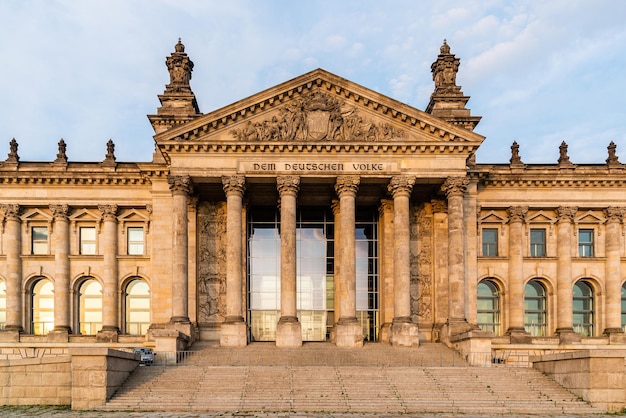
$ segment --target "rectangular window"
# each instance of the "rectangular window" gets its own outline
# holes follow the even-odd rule
[[[96,231],[95,227],[80,227],[79,231],[80,237],[80,255],[96,255]]]
[[[129,227],[127,231],[127,255],[144,255],[144,232],[143,227]]]
[[[32,227],[31,234],[32,232],[32,254],[37,255],[43,255],[48,254],[48,228],[44,226],[38,226],[36,227]]]
[[[498,256],[498,228],[482,228],[482,255],[486,257],[494,257]]]
[[[578,239],[579,255],[581,257],[594,257],[593,240],[594,233],[593,229],[580,229],[579,232],[579,241]]]
[[[542,228],[543,229],[530,229],[530,257],[546,257],[546,230]]]

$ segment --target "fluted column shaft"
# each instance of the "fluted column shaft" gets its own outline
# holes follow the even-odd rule
[[[523,265],[523,223],[528,211],[528,207],[517,206],[508,208],[509,222],[509,263],[508,270],[510,295],[509,300],[509,333],[514,332],[524,332],[524,288]]]
[[[117,205],[100,205],[99,208],[102,214],[104,226],[103,230],[104,240],[103,256],[104,262],[103,287],[103,296],[102,329],[109,331],[119,331],[118,318],[118,270],[117,255],[118,251],[117,228],[117,213],[118,209]]]
[[[189,176],[169,176],[168,179],[172,193],[173,207],[173,238],[172,261],[172,316],[169,322],[176,323],[184,323],[189,322],[188,313],[188,218],[187,214],[188,208],[188,199],[192,189],[192,184]]]
[[[1,206],[4,213],[5,221],[5,236],[7,239],[5,243],[6,259],[7,270],[6,297],[6,322],[5,329],[22,332],[23,331],[22,318],[21,282],[22,270],[20,254],[21,244],[21,221],[19,216],[20,210],[19,205],[11,204]]]
[[[558,207],[557,212],[558,219],[557,232],[557,303],[558,307],[557,318],[557,332],[573,332],[573,314],[572,265],[572,222],[578,208],[572,207]]]
[[[55,263],[54,292],[54,312],[55,324],[54,331],[71,332],[70,311],[70,270],[69,251],[70,247],[69,228],[69,205],[53,205],[49,206],[54,218],[54,235],[55,247],[54,251]]]
[[[242,218],[243,196],[245,189],[245,178],[242,176],[229,176],[222,178],[223,186],[227,200],[227,212],[226,239],[227,243],[226,264],[226,291],[227,295],[226,312],[226,322],[244,322],[242,308],[242,228]]]
[[[456,178],[448,178],[443,184],[442,189],[446,194],[448,202],[448,283],[449,290],[448,309],[449,321],[465,321],[464,273],[465,265],[463,218],[463,197],[465,188],[469,182],[468,178],[462,177]]]
[[[297,321],[296,312],[296,204],[296,198],[299,187],[299,178],[295,176],[284,176],[277,178],[277,186],[280,196],[280,220],[281,260],[281,321]]]
[[[393,177],[388,187],[393,197],[394,217],[394,315],[393,322],[411,322],[410,276],[410,239],[409,216],[409,201],[413,186],[415,182],[415,178],[403,176],[404,177]]]
[[[355,248],[356,244],[355,233],[355,200],[360,180],[358,176],[339,176],[335,188],[339,198],[340,210],[339,216],[340,220],[340,228],[335,249],[339,252],[339,256],[341,263],[338,270],[342,284],[341,288],[340,313],[339,323],[352,322],[356,322],[356,253]]]
[[[607,219],[606,226],[606,326],[605,333],[622,333],[621,312],[621,235],[622,223],[626,210],[625,208],[611,207],[605,210],[605,214]]]

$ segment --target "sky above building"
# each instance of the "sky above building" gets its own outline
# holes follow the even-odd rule
[[[430,68],[444,39],[461,62],[456,82],[469,97],[472,114],[484,117],[474,131],[487,137],[477,155],[478,163],[509,163],[512,142],[517,140],[524,163],[557,163],[561,141],[568,143],[568,153],[573,164],[605,163],[609,142],[616,142],[619,160],[626,163],[626,1],[618,0],[486,0],[428,1],[406,0],[230,0],[226,1],[152,0],[10,0],[0,2],[0,94],[0,161],[8,154],[11,138],[17,139],[21,161],[52,161],[56,157],[58,140],[65,139],[69,161],[102,161],[108,139],[114,140],[117,161],[150,161],[154,150],[153,131],[146,115],[155,113],[169,75],[164,61],[180,37],[194,65],[191,85],[202,113],[207,113],[319,67],[423,111],[434,88]]]

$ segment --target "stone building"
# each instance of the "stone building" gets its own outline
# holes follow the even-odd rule
[[[8,158],[0,164],[0,341],[6,343],[106,344],[116,347],[175,340],[179,350],[196,341],[216,340],[223,346],[242,346],[254,341],[273,341],[278,347],[297,347],[308,341],[328,341],[349,349],[373,341],[400,346],[418,346],[421,341],[442,341],[466,353],[495,353],[514,346],[519,350],[555,350],[623,343],[625,279],[622,270],[625,254],[626,173],[611,142],[606,163],[579,166],[569,160],[564,142],[556,164],[524,164],[514,142],[509,163],[486,165],[477,163],[474,156],[484,137],[473,131],[482,118],[472,115],[456,78],[460,62],[444,42],[432,68],[434,91],[424,112],[322,70],[315,70],[210,113],[201,114],[190,86],[193,65],[180,40],[166,62],[170,77],[155,114],[147,115],[155,131],[155,150],[152,162],[117,162],[111,140],[103,161],[84,163],[68,161],[63,139],[53,162],[20,162],[17,141],[11,141]]]

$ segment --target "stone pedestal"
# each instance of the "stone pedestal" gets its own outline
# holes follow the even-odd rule
[[[0,331],[0,342],[19,342],[20,340],[20,330],[18,329],[6,329],[2,331]]]
[[[116,342],[118,341],[119,329],[114,328],[108,329],[104,328],[98,332],[96,336],[96,341],[99,343],[111,343]]]
[[[189,341],[189,337],[174,329],[168,329],[154,330],[153,335],[155,342],[155,361],[172,365],[177,363],[177,352],[183,351],[187,348]]]
[[[557,329],[556,334],[559,338],[560,344],[565,344],[578,343],[581,341],[581,337],[579,333],[574,332],[573,328],[565,328],[561,329]]]
[[[294,347],[298,347],[302,346],[302,335],[301,324],[295,317],[295,320],[288,320],[285,318],[281,318],[277,325],[276,334],[276,346],[284,348]]]
[[[391,331],[390,342],[392,346],[415,347],[419,345],[418,325],[409,321],[394,321],[391,326]]]
[[[69,342],[69,329],[55,328],[54,330],[50,331],[47,335],[47,341],[50,343],[65,343]]]
[[[527,332],[526,332],[524,328],[510,328],[507,332],[507,334],[510,338],[510,344],[528,344],[532,343],[532,336]]]
[[[226,322],[221,325],[220,340],[220,345],[224,347],[243,347],[247,345],[247,331],[245,322],[241,321],[242,322]]]
[[[363,346],[363,333],[361,325],[358,321],[352,322],[343,322],[339,321],[336,326],[335,338],[336,346],[342,348],[358,348]]]

